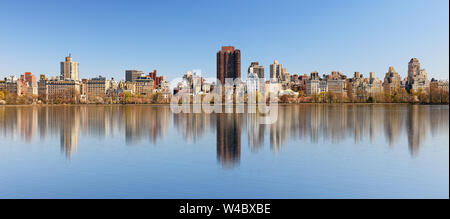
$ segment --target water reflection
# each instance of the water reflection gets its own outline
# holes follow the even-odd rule
[[[242,114],[217,114],[217,134],[217,158],[219,162],[221,162],[224,167],[233,167],[235,165],[240,163],[241,151],[241,132]]]
[[[258,125],[258,116],[254,114],[172,114],[168,106],[50,106],[44,107],[34,106],[14,107],[6,106],[0,107],[0,134],[5,138],[21,139],[29,143],[39,136],[40,140],[44,140],[48,137],[60,137],[61,152],[69,158],[77,152],[80,135],[102,139],[117,135],[123,136],[127,145],[136,145],[148,142],[157,146],[159,140],[169,136],[181,136],[189,143],[194,143],[200,140],[207,134],[216,134],[217,160],[224,167],[232,167],[239,165],[241,157],[241,142],[246,139],[247,144],[251,151],[256,153],[264,147],[267,135],[270,147],[273,152],[278,152],[290,141],[301,141],[316,144],[326,141],[336,144],[352,138],[356,145],[363,141],[373,142],[376,138],[384,138],[391,147],[395,147],[396,143],[406,136],[411,156],[418,156],[421,146],[429,134],[448,133],[449,121],[448,106],[372,105],[347,105],[312,105],[280,106],[278,121],[271,125]]]

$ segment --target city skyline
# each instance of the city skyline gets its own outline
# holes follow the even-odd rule
[[[244,2],[239,4],[201,1],[168,3],[157,2],[128,4],[117,2],[107,5],[103,10],[104,3],[98,2],[84,6],[88,3],[73,4],[66,2],[55,4],[49,1],[33,7],[12,2],[6,2],[0,11],[2,20],[8,21],[3,29],[5,33],[0,36],[0,46],[4,48],[0,52],[0,78],[27,72],[58,76],[61,69],[55,63],[71,52],[80,63],[79,78],[90,78],[100,75],[123,79],[125,70],[138,69],[149,72],[155,69],[170,80],[192,69],[201,69],[205,76],[212,77],[216,76],[216,65],[214,53],[222,46],[231,44],[242,51],[241,72],[246,72],[252,62],[258,62],[267,69],[277,59],[292,74],[308,74],[315,71],[325,75],[338,70],[348,75],[358,72],[365,74],[375,71],[375,76],[383,78],[389,66],[393,66],[403,78],[407,76],[407,66],[403,63],[412,57],[417,57],[426,68],[430,78],[448,79],[449,69],[448,1],[430,1],[396,2],[388,1],[366,2],[345,1],[341,3],[327,2],[277,2],[276,6],[281,10],[279,14],[269,14],[269,9],[274,5],[272,1]],[[228,20],[223,18],[226,10],[233,11],[234,16]],[[258,9],[260,13],[249,15],[248,11]],[[75,9],[62,13],[67,6]],[[63,26],[68,20],[73,25]],[[133,14],[126,14],[127,10],[133,10]],[[73,16],[76,11],[82,16]],[[225,10],[216,11],[219,6]]]
[[[189,71],[179,80],[169,82],[166,76],[157,76],[157,69],[147,74],[140,70],[125,70],[125,80],[104,77],[100,75],[93,78],[79,78],[78,62],[74,62],[70,53],[61,64],[61,75],[56,77],[52,76],[48,77],[44,74],[40,74],[38,83],[37,77],[30,72],[26,72],[18,77],[13,75],[0,80],[1,104],[34,103],[103,103],[107,102],[111,104],[116,103],[168,103],[179,98],[179,94],[202,95],[216,92],[216,85],[229,83],[228,79],[241,81],[241,51],[232,46],[223,46],[217,53],[217,74],[214,80],[210,81],[197,70]],[[408,76],[403,79],[393,66],[389,67],[384,79],[377,78],[374,72],[369,72],[369,77],[365,77],[361,72],[354,72],[353,77],[336,71],[320,76],[318,72],[300,75],[290,73],[277,59],[270,66],[270,76],[265,79],[264,68],[254,61],[249,67],[246,83],[239,83],[243,90],[241,94],[250,95],[254,92],[259,92],[263,95],[277,95],[276,102],[287,103],[324,102],[389,102],[430,103],[448,103],[448,80],[443,80],[433,77],[429,80],[427,70],[422,68],[419,59],[413,57],[408,63]],[[264,84],[258,82],[261,75]],[[245,97],[238,100],[245,102]]]

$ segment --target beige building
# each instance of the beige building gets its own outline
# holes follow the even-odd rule
[[[351,82],[351,88],[347,88],[352,90],[353,97],[357,97],[365,99],[366,98],[370,97],[374,97],[378,94],[382,93],[383,91],[383,82],[379,79],[376,77],[374,72],[370,72],[369,74],[369,78],[364,78],[359,72],[355,72],[354,77],[348,80]]]
[[[151,94],[153,91],[153,86],[154,82],[153,81],[149,82],[143,81],[145,82],[136,82],[135,85],[135,92],[136,94],[140,94],[144,95]]]
[[[383,90],[382,81],[376,77],[374,72],[370,72],[370,76],[369,77],[365,82],[365,90],[369,95],[370,96],[374,96],[378,94],[382,93]]]
[[[421,68],[419,60],[417,58],[413,58],[408,64],[408,76],[406,85],[406,89],[410,92],[412,91],[410,90],[416,91],[420,89],[421,89],[426,92],[430,91],[429,90],[430,85],[430,81],[428,80],[428,76],[426,70]]]
[[[394,67],[391,66],[385,76],[383,84],[384,91],[387,93],[390,93],[395,90],[401,87],[401,77],[398,72],[396,72]]]
[[[332,92],[336,94],[344,94],[345,92],[345,80],[335,79],[331,80],[328,80],[326,81],[327,85],[327,92]]]
[[[47,97],[66,97],[64,98],[76,97],[76,95],[80,94],[80,82],[72,80],[68,81],[69,80],[47,80],[45,84],[46,89],[43,89],[47,91]]]
[[[69,56],[65,58],[65,62],[61,62],[61,78],[64,80],[74,80],[78,81],[79,79],[79,63],[77,62],[73,62],[71,55],[70,53]]]
[[[19,78],[18,80],[16,76],[10,76],[12,77],[8,77],[4,79],[6,80],[0,81],[0,90],[9,92],[11,94],[22,95],[24,91],[23,91],[25,83],[23,83]]]
[[[99,77],[88,80],[83,83],[85,88],[85,93],[88,98],[91,97],[100,97],[105,96],[110,85],[109,80],[108,80],[104,77],[99,76]]]
[[[437,80],[433,78],[430,83],[430,87],[431,85],[438,89],[448,92],[449,92],[449,81],[447,80]]]
[[[155,87],[155,83],[153,79],[151,77],[147,76],[141,76],[137,78],[136,78],[134,82],[135,88],[134,93],[136,94],[140,94],[145,95],[153,93],[153,91]]]

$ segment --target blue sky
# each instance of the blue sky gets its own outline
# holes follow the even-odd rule
[[[358,70],[366,75],[373,70],[382,79],[390,66],[394,66],[402,76],[406,75],[408,60],[417,56],[431,77],[449,79],[449,0],[373,0],[369,1],[351,0],[334,1],[278,0],[252,0],[126,1],[100,1],[0,0],[0,77],[30,71],[36,74],[59,75],[59,64],[70,51],[76,61],[80,62],[80,77],[87,78],[102,75],[123,80],[125,69],[138,69],[148,72],[156,69],[170,79],[180,76],[188,70],[201,69],[205,77],[216,77],[216,53],[222,45],[233,45],[242,51],[242,71],[244,76],[251,61],[258,61],[266,67],[266,78],[269,71],[268,67],[276,58],[292,73],[307,73],[318,70],[321,74],[337,70],[349,75]]]

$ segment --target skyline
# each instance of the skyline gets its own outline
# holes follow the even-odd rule
[[[133,4],[117,1],[110,4],[100,1],[91,4],[49,1],[44,2],[40,5],[31,4],[20,4],[28,1],[6,1],[0,9],[0,19],[8,22],[0,23],[6,33],[0,35],[0,57],[0,77],[30,72],[52,76],[59,75],[59,62],[70,52],[80,64],[80,78],[89,78],[101,75],[122,79],[126,69],[137,69],[149,72],[155,69],[170,80],[190,70],[201,69],[205,77],[216,77],[216,52],[223,46],[232,45],[242,51],[241,71],[246,72],[251,62],[258,62],[267,69],[274,60],[279,60],[291,74],[308,74],[316,70],[321,74],[328,74],[333,71],[341,71],[348,76],[358,71],[365,75],[373,71],[377,77],[383,78],[389,66],[394,66],[403,78],[407,75],[407,61],[413,57],[418,57],[431,78],[448,79],[449,69],[448,1],[416,1],[388,1],[366,2],[351,1],[339,2],[301,2],[247,1],[233,7],[238,1],[218,2],[197,1],[191,2],[171,1],[171,3],[159,2],[146,3],[138,1]],[[281,12],[276,14],[267,12],[275,5]],[[233,17],[221,18],[229,11],[233,12]]]

